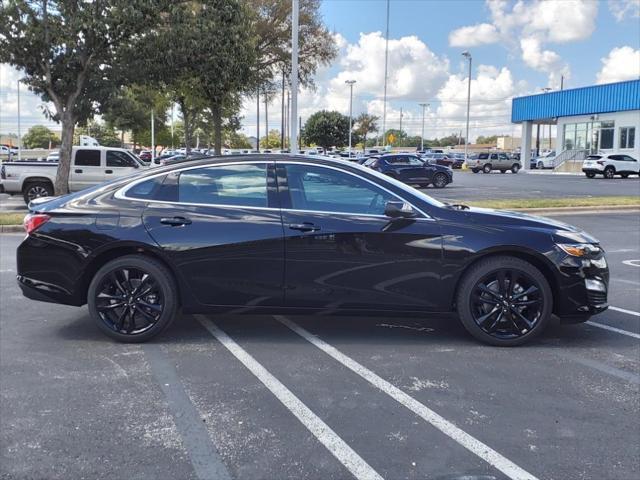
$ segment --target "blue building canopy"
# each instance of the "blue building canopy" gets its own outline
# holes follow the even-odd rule
[[[519,123],[526,121],[538,121],[570,116],[598,114],[619,111],[640,110],[640,80],[629,81],[564,90],[514,98],[512,102],[512,123]]]

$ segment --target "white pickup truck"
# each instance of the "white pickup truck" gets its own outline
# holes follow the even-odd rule
[[[72,150],[72,156],[69,177],[69,189],[72,193],[107,181],[114,178],[130,174],[139,168],[147,168],[135,155],[124,149],[108,147],[96,147],[74,146]],[[51,196],[55,193],[53,187],[57,170],[57,162],[26,162],[4,162],[0,168],[0,192],[16,195],[22,194],[26,203],[36,198],[46,196]]]

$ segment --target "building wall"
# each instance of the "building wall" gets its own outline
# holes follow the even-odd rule
[[[497,137],[497,148],[500,150],[504,150],[508,151],[520,149],[522,140],[521,137],[515,137],[506,136],[502,137]],[[541,151],[549,149],[549,142],[548,125],[541,125],[540,144],[540,149]],[[556,138],[552,136],[551,141],[551,150],[555,149],[556,145]],[[534,136],[531,143],[535,148],[536,141],[535,136]]]
[[[604,153],[626,153],[640,160],[640,110],[604,113],[596,115],[586,115],[566,117],[559,117],[557,123],[557,135],[560,140],[559,151],[565,150],[565,125],[581,123],[605,122],[614,121],[613,136],[613,148],[609,149],[600,149]],[[635,127],[635,139],[634,148],[620,148],[621,130],[624,127]]]

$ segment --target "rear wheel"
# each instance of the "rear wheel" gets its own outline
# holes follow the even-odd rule
[[[604,178],[609,179],[613,179],[615,174],[615,168],[611,166],[609,166],[605,168],[604,173]]]
[[[433,186],[436,188],[443,188],[448,184],[448,180],[447,176],[443,173],[436,173],[433,178]]]
[[[537,169],[544,169],[544,163],[541,161],[540,160],[537,164]]]
[[[483,172],[489,174],[487,173],[491,173],[492,169],[492,168],[491,164],[486,164],[483,168]]]
[[[482,342],[498,346],[514,346],[524,344],[539,335],[550,321],[553,301],[551,289],[543,274],[531,264],[518,258],[507,256],[496,256],[479,262],[468,271],[458,287],[457,308],[461,321],[469,333]]]
[[[621,173],[621,177],[626,179],[627,178],[629,177],[629,173]]]
[[[520,168],[521,167],[517,164],[513,164],[511,168],[511,172],[515,174],[517,174]]]
[[[595,177],[595,173],[591,172],[588,172],[584,174],[588,177],[586,178],[590,178],[590,179]]]
[[[54,192],[53,188],[51,184],[46,182],[33,182],[28,184],[24,187],[23,192],[24,199],[27,204],[33,200],[42,197],[53,196]]]
[[[475,173],[479,173],[479,170],[474,168],[473,170],[472,168],[472,172]]]
[[[176,315],[178,306],[177,289],[172,275],[164,265],[153,259],[140,255],[129,255],[109,262],[96,273],[90,284],[87,297],[90,314],[102,332],[116,340],[124,342],[144,342],[155,336],[170,325]]]

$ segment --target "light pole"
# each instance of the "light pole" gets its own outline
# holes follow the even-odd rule
[[[20,80],[18,80],[17,85],[17,98],[18,128],[18,161],[21,161],[22,139],[21,136],[21,125],[20,94]]]
[[[428,103],[421,103],[418,105],[422,107],[422,122],[421,143],[421,151],[424,151],[424,141],[425,121],[425,109],[431,105]]]
[[[388,65],[388,54],[389,32],[390,1],[391,0],[387,0],[386,17],[386,23],[385,46],[385,57],[384,80],[384,85],[383,108],[383,122],[382,135],[383,137],[382,146],[386,147],[387,143],[386,134],[386,118],[387,96]]]
[[[468,155],[469,133],[470,104],[471,77],[472,61],[472,56],[468,51],[462,52],[462,56],[468,59],[469,65],[468,87],[467,110],[466,126],[465,147],[464,153],[465,155],[465,162],[469,161],[468,160]]]
[[[345,80],[345,84],[349,85],[350,91],[349,115],[349,158],[351,157],[352,145],[352,108],[353,90],[353,86],[356,82],[356,80]]]
[[[291,86],[291,117],[294,121],[291,124],[291,145],[290,143],[291,153],[298,153],[298,141],[297,122],[294,120],[298,117],[297,104],[298,82],[298,45],[299,23],[299,0],[292,0],[292,42],[291,67],[292,65],[290,82]]]

